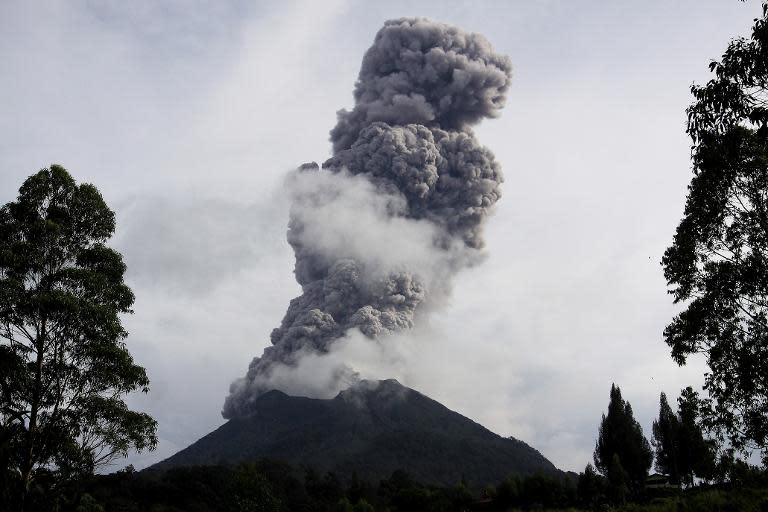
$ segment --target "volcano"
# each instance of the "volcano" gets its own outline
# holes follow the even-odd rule
[[[378,381],[362,381],[331,399],[317,399],[293,396],[274,390],[257,397],[250,416],[234,418],[201,439],[167,459],[151,467],[150,471],[182,466],[238,463],[266,458],[321,471],[330,471],[342,478],[357,476],[373,482],[388,477],[396,470],[404,470],[419,481],[430,484],[451,485],[463,480],[472,485],[495,484],[511,475],[526,475],[536,473],[560,474],[556,467],[540,453],[522,441],[500,436],[471,420],[393,379]]]

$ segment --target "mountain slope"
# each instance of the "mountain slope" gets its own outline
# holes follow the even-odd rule
[[[333,472],[342,477],[348,477],[355,473],[362,478],[373,480],[388,477],[395,469],[403,469],[424,483],[454,484],[464,478],[473,485],[496,483],[510,474],[529,474],[539,471],[554,473],[559,471],[537,451],[521,441],[502,437],[431,399],[392,380],[364,381],[328,400],[293,397],[278,391],[272,391],[258,397],[253,416],[233,419],[180,452],[150,468],[154,470],[190,465],[228,463],[267,458]]]

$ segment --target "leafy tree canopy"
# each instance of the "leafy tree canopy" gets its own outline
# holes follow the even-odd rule
[[[669,476],[672,482],[693,485],[695,476],[709,481],[714,477],[716,447],[713,441],[705,439],[699,420],[701,400],[690,386],[682,390],[678,403],[678,412],[674,413],[669,405],[665,394],[661,392],[659,418],[653,422],[653,435],[656,452],[656,470]]]
[[[713,440],[705,439],[699,420],[701,412],[701,400],[696,392],[690,387],[683,389],[678,400],[678,413],[677,450],[680,474],[688,485],[693,485],[693,477],[696,476],[705,480],[710,480],[714,477],[717,448]]]
[[[652,430],[653,432],[653,443],[655,448],[656,456],[655,466],[658,471],[669,476],[671,481],[676,483],[680,481],[679,452],[680,425],[677,417],[669,405],[666,395],[662,392],[660,396],[660,407],[658,419],[653,422]]]
[[[703,412],[705,423],[722,439],[728,439],[735,448],[765,450],[768,436],[768,4],[764,3],[762,17],[756,20],[750,38],[732,40],[721,60],[709,64],[714,77],[704,85],[691,87],[695,102],[688,109],[688,133],[692,140],[693,177],[690,184],[683,218],[678,226],[673,243],[665,252],[662,262],[664,273],[676,303],[685,303],[685,309],[665,328],[664,335],[678,364],[684,364],[689,354],[705,354],[710,370],[705,377],[706,397]]]
[[[614,384],[611,388],[608,413],[603,415],[594,453],[594,460],[596,468],[612,482],[622,481],[621,485],[628,484],[629,489],[633,494],[637,495],[642,491],[653,457],[650,445],[644,436],[640,424],[634,419],[631,405],[622,398],[619,387]]]
[[[64,482],[101,466],[132,449],[152,449],[156,444],[156,422],[146,414],[130,411],[121,397],[134,390],[148,391],[149,382],[144,369],[135,364],[123,341],[127,334],[121,325],[120,314],[129,313],[135,297],[122,280],[126,267],[120,254],[105,245],[115,228],[114,216],[93,184],[77,184],[62,166],[53,165],[28,178],[21,187],[17,200],[0,207],[0,456],[3,460],[4,498],[29,506],[30,490],[39,489],[43,482]]]

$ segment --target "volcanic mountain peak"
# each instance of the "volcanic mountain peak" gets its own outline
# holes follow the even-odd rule
[[[391,406],[400,401],[408,399],[410,393],[418,393],[413,390],[404,386],[395,379],[388,379],[384,380],[361,380],[348,388],[338,393],[334,400],[338,400],[363,406],[365,405],[378,407],[387,406]]]
[[[464,478],[476,485],[495,483],[512,474],[530,474],[535,472],[558,473],[557,469],[537,451],[521,441],[502,437],[420,393],[392,379],[378,381],[362,381],[343,391],[331,400],[291,396],[275,390],[263,394],[254,401],[251,415],[233,419],[185,449],[153,467],[158,470],[187,465],[230,463],[267,458],[284,461],[297,466],[308,466],[323,471],[331,471],[344,478],[356,473],[359,477],[375,481],[390,476],[396,469],[403,469],[424,483],[453,484]]]

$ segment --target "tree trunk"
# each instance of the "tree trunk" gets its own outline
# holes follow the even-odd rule
[[[28,496],[32,481],[32,474],[34,466],[37,424],[42,387],[42,373],[44,357],[46,322],[45,318],[43,318],[36,345],[37,352],[35,370],[35,378],[33,392],[33,397],[30,410],[30,417],[27,432],[27,445],[22,466],[21,510],[26,510],[28,506]]]

